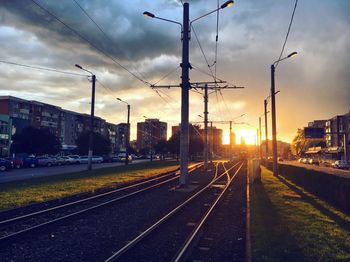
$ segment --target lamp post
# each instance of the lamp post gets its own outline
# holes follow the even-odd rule
[[[188,174],[188,167],[189,145],[189,91],[190,87],[189,78],[189,70],[191,66],[189,62],[189,50],[190,30],[192,23],[206,16],[219,10],[233,5],[234,1],[230,0],[221,5],[220,7],[193,20],[190,23],[189,14],[189,3],[186,1],[184,1],[183,8],[183,22],[182,24],[178,22],[158,17],[153,14],[149,12],[143,12],[144,16],[161,20],[168,22],[174,23],[180,25],[182,30],[182,62],[180,65],[182,69],[181,82],[181,102],[182,100],[181,109],[181,123],[180,146],[180,185],[186,185]]]
[[[96,76],[90,71],[77,64],[75,64],[76,67],[91,74],[92,80],[92,91],[91,106],[90,125],[89,143],[88,158],[88,170],[91,170],[92,168],[92,164],[93,146],[93,142],[94,122],[94,114],[95,94],[95,88]]]
[[[278,175],[278,170],[277,151],[277,145],[276,124],[276,112],[275,97],[276,93],[275,88],[275,70],[279,62],[289,58],[297,54],[297,52],[292,52],[287,56],[274,62],[271,66],[271,103],[272,123],[272,140],[273,160],[273,175],[276,176]]]
[[[127,130],[126,147],[126,154],[125,165],[128,165],[129,161],[129,155],[130,139],[130,104],[123,100],[119,98],[116,99],[126,104],[127,106]]]

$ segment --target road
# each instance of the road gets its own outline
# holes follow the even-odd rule
[[[0,183],[3,183],[13,181],[24,180],[32,178],[50,176],[63,174],[68,173],[83,171],[87,169],[87,164],[77,164],[75,165],[56,166],[50,167],[24,168],[20,169],[14,169],[10,171],[0,172]],[[108,167],[121,166],[125,163],[115,162],[117,163],[109,163],[93,164],[93,169],[99,169]],[[148,161],[150,160],[135,160],[129,164],[134,164]]]
[[[297,161],[282,161],[284,162],[279,162],[279,164],[291,165],[306,168],[304,169],[314,170],[330,174],[342,177],[349,178],[350,180],[350,170],[346,170],[336,169],[331,167],[312,165],[300,163]]]

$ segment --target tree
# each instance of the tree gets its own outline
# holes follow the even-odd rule
[[[159,140],[157,144],[154,147],[154,149],[156,153],[161,155],[161,159],[164,159],[164,155],[168,152],[168,144],[166,140],[162,139],[163,140]]]
[[[58,137],[51,133],[49,129],[45,128],[40,129],[32,127],[25,127],[20,133],[16,133],[12,138],[13,142],[12,145],[12,149],[14,153],[23,153],[40,155],[43,154],[55,154],[61,150],[61,144]]]
[[[180,153],[180,132],[177,132],[171,136],[167,143],[169,145],[167,146],[170,153],[177,156],[177,159]]]
[[[200,130],[200,126],[198,125],[190,125],[189,140],[189,153],[191,156],[195,155],[199,153],[203,153],[203,145],[204,147],[203,138],[198,130]]]
[[[102,135],[98,133],[94,132],[93,135],[93,154],[96,155],[106,155],[110,153],[111,149],[111,143],[110,139],[105,137]],[[77,148],[79,154],[84,155],[88,154],[89,146],[89,137],[90,133],[89,131],[85,131],[80,134],[76,141]]]
[[[297,156],[301,156],[311,147],[323,147],[326,145],[324,140],[322,139],[305,138],[304,131],[303,129],[299,128],[298,127],[297,133],[292,142],[291,147],[292,153]]]

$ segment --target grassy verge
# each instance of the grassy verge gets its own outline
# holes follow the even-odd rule
[[[95,170],[72,173],[47,177],[35,178],[28,180],[5,183],[0,185],[0,210],[23,206],[28,204],[41,202],[90,191],[105,187],[111,187],[121,183],[142,179],[175,169],[178,165],[178,162],[172,161],[157,161],[130,165],[128,166],[121,166]]]
[[[251,188],[250,194],[251,202],[251,225],[252,255],[253,261],[350,261],[350,217],[328,205],[324,202],[309,194],[287,180],[274,177],[270,171],[262,166],[262,176],[261,183],[254,183]]]

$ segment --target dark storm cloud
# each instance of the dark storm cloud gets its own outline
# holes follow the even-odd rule
[[[145,57],[152,57],[156,56],[161,52],[172,54],[179,53],[178,43],[176,36],[167,32],[173,28],[159,28],[154,31],[154,23],[150,23],[142,15],[142,13],[136,13],[131,9],[117,1],[108,1],[108,5],[103,5],[102,1],[79,1],[84,8],[99,24],[113,41],[113,44],[107,39],[102,34],[72,1],[52,1],[48,2],[37,0],[38,3],[52,12],[96,46],[108,54],[121,60],[138,59]],[[40,40],[44,42],[52,48],[69,48],[73,50],[78,49],[80,43],[86,43],[65,27],[30,1],[22,0],[15,0],[2,2],[2,18],[3,24],[14,26],[20,30],[29,31],[35,34]],[[14,16],[6,15],[6,11],[11,13]]]

